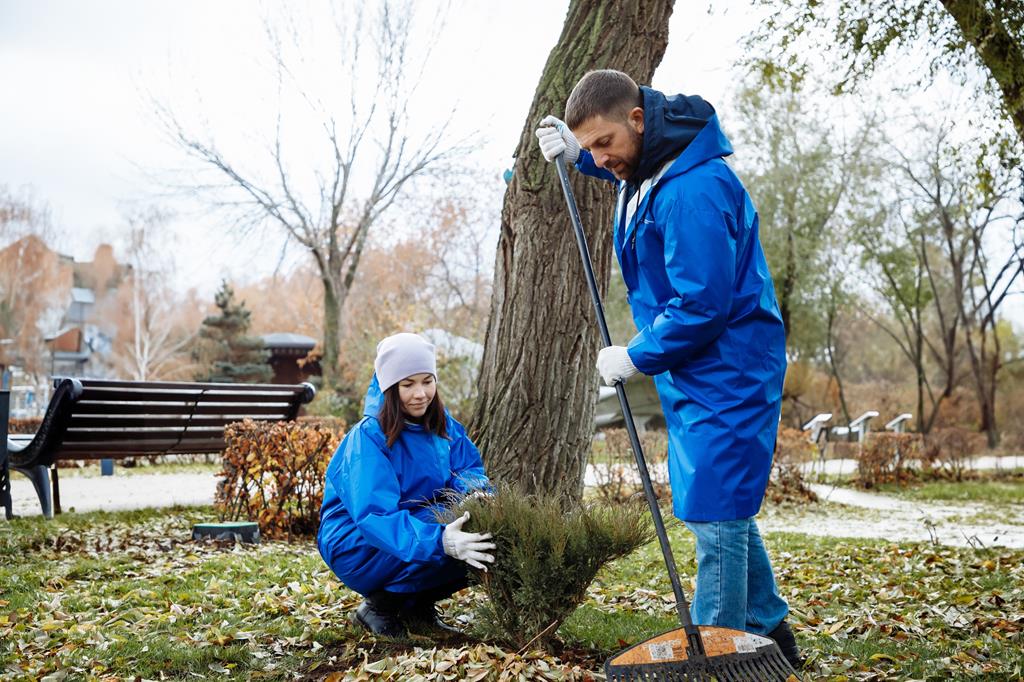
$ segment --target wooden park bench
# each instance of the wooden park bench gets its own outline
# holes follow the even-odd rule
[[[56,467],[59,461],[110,459],[152,455],[218,453],[225,448],[224,433],[225,425],[248,418],[258,420],[294,420],[302,404],[310,402],[316,394],[310,383],[293,385],[172,382],[116,381],[55,377],[53,394],[39,429],[34,435],[5,437],[6,452],[0,450],[0,498],[8,520],[12,514],[9,484],[9,468],[20,472],[32,479],[45,517],[52,518],[55,509],[60,514],[59,484]],[[0,400],[0,418],[5,436],[9,413],[7,400]]]

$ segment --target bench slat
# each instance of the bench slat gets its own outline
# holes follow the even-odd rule
[[[141,441],[123,441],[101,440],[93,442],[81,442],[75,441],[62,443],[58,453],[74,452],[79,453],[107,451],[132,454],[137,455],[158,454],[178,444],[178,438],[165,436],[161,439],[154,439],[145,443],[145,447],[140,447]]]
[[[129,443],[102,443],[70,445],[62,446],[55,454],[54,460],[99,459],[108,458],[115,459],[136,456],[152,456],[164,454],[193,454],[216,453],[222,451],[225,446],[223,439],[210,439],[198,441],[191,441],[175,445],[175,441],[168,440],[159,448],[141,450]]]
[[[195,416],[190,419],[188,415],[170,416],[154,416],[147,414],[138,415],[117,415],[113,417],[91,416],[75,416],[70,420],[69,428],[74,429],[136,428],[147,427],[183,427],[187,425],[191,427],[222,427],[243,419],[233,415],[201,415]]]
[[[261,419],[284,419],[288,416],[287,406],[281,403],[247,404],[199,404],[194,406],[190,403],[162,403],[156,404],[130,403],[88,402],[75,404],[74,411],[75,415],[188,415],[194,413],[198,415],[220,415],[236,417],[238,421],[247,416],[257,416]]]
[[[177,429],[169,428],[150,431],[141,431],[137,429],[124,430],[68,431],[63,441],[64,445],[85,444],[99,442],[109,442],[144,443],[155,442],[170,439],[176,441],[185,433],[184,429]]]
[[[161,389],[182,389],[248,391],[280,391],[301,392],[305,389],[302,385],[284,384],[242,384],[211,382],[189,382],[131,381],[84,379],[79,379],[84,388],[94,387],[127,388],[139,388],[141,382],[146,387]]]
[[[199,390],[135,389],[86,387],[77,402],[88,401],[149,402],[224,402],[228,403],[243,402],[278,402],[292,404],[297,400],[298,391],[253,391],[243,392],[224,390],[205,392]]]

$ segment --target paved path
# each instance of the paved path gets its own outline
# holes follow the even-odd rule
[[[801,468],[805,474],[816,473],[824,473],[826,477],[845,474],[851,474],[857,469],[857,461],[853,459],[829,459],[823,463],[818,460],[806,463]],[[1011,455],[1007,456],[982,456],[973,460],[969,468],[981,470],[1002,470],[1024,469],[1024,455]]]
[[[1018,505],[989,506],[978,503],[939,504],[918,502],[827,485],[811,484],[811,489],[827,504],[809,505],[804,509],[781,511],[768,507],[758,519],[762,530],[797,532],[817,536],[879,538],[895,541],[918,541],[957,546],[1024,548],[1024,501]]]
[[[64,511],[124,510],[181,505],[208,505],[213,503],[218,478],[211,473],[142,474],[117,475],[115,467],[115,476],[61,476],[60,481],[61,504]],[[41,509],[34,489],[29,479],[17,472],[11,471],[13,512],[20,516],[41,515]]]

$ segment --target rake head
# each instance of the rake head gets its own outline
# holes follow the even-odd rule
[[[797,677],[773,639],[738,630],[713,626],[699,626],[700,635],[707,655],[691,656],[687,653],[687,635],[683,628],[671,630],[637,644],[616,654],[604,664],[608,682],[782,682]]]

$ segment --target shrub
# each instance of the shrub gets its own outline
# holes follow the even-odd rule
[[[39,429],[42,423],[42,417],[28,417],[26,418],[10,418],[8,422],[8,434],[35,434]]]
[[[1000,444],[1003,454],[1010,455],[1015,455],[1024,454],[1024,429],[1018,428],[1010,428],[1002,433]]]
[[[948,427],[935,430],[925,436],[921,456],[922,465],[928,475],[942,477],[950,477],[957,481],[961,481],[971,458],[985,449],[985,438],[983,434],[957,427]]]
[[[474,571],[474,578],[482,587],[488,599],[479,606],[478,622],[494,625],[501,638],[519,649],[535,645],[550,649],[555,631],[585,598],[586,590],[602,566],[607,562],[630,553],[654,537],[645,505],[639,504],[571,504],[567,509],[562,498],[525,494],[504,485],[492,497],[457,500],[441,521],[450,522],[466,509],[472,514],[465,530],[492,533],[497,549],[494,562],[486,572]]]
[[[623,502],[644,494],[626,429],[606,429],[605,433],[604,448],[605,458],[595,458],[592,468],[595,478],[595,489],[602,500],[611,503]],[[642,447],[655,493],[659,500],[671,501],[671,490],[668,477],[667,460],[668,438],[666,432],[658,430],[647,430],[639,435]]]
[[[780,426],[778,433],[772,465],[772,470],[766,491],[766,498],[776,503],[787,501],[817,501],[817,495],[806,485],[801,466],[817,456],[817,446],[809,441],[806,433],[797,429]]]
[[[883,483],[895,483],[901,485],[905,485],[917,476],[912,464],[921,461],[924,443],[920,434],[910,433],[871,433],[867,437],[862,449],[857,469],[856,484],[863,489],[871,488]]]
[[[215,505],[222,521],[248,520],[257,522],[263,535],[269,538],[289,538],[295,535],[313,535],[317,532],[326,468],[340,441],[344,425],[335,420],[323,422],[307,419],[300,422],[267,422],[248,420],[232,424],[225,429],[226,448],[223,455],[223,468],[216,492]]]

